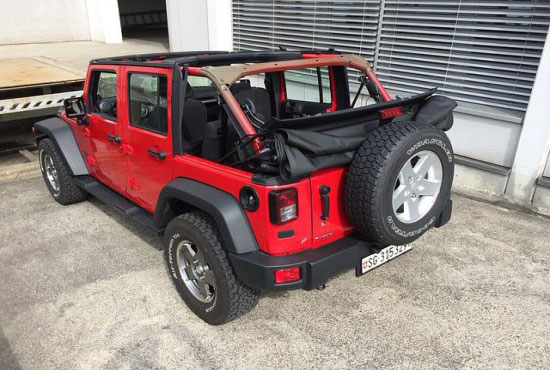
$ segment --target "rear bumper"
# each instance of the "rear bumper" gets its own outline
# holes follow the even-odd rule
[[[260,251],[241,254],[235,254],[229,253],[230,260],[239,280],[249,286],[262,289],[271,289],[282,290],[299,288],[310,290],[325,284],[329,278],[342,271],[350,269],[359,265],[361,258],[373,253],[376,245],[361,240],[352,236],[343,238],[319,248],[306,250],[302,252],[286,256],[272,256]],[[274,275],[276,270],[295,267],[299,267],[301,271],[301,280],[289,283],[279,284],[274,284]]]
[[[348,236],[316,249],[309,249],[299,253],[285,256],[272,256],[260,251],[256,251],[240,254],[228,253],[232,265],[239,280],[249,286],[261,289],[268,289],[283,290],[301,288],[307,290],[314,289],[323,285],[333,276],[343,271],[359,267],[362,258],[378,251],[380,247],[373,243],[367,242],[354,236]],[[274,275],[276,270],[290,268],[299,267],[301,271],[301,280],[289,283],[279,284],[274,284]],[[434,227],[440,227],[446,224],[450,219],[452,211],[452,201],[449,199],[443,211],[435,223]]]

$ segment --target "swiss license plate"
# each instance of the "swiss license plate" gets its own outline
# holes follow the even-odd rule
[[[398,246],[394,245],[389,246],[381,250],[381,251],[362,258],[361,263],[358,269],[358,275],[361,275],[401,255],[407,252],[412,249],[412,244],[407,244]]]

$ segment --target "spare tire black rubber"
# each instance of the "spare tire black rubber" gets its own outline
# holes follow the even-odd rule
[[[366,139],[354,154],[345,182],[345,205],[348,218],[358,232],[368,240],[383,245],[400,245],[412,242],[433,226],[449,199],[454,173],[454,157],[451,143],[443,131],[430,125],[413,122],[397,122],[387,124],[369,133]]]

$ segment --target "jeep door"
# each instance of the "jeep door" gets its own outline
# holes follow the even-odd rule
[[[91,67],[88,73],[86,93],[84,97],[87,107],[88,125],[82,129],[86,132],[84,136],[89,136],[91,153],[86,153],[86,160],[93,176],[112,188],[122,192],[126,191],[127,175],[127,166],[122,146],[123,130],[119,108],[122,103],[120,67],[116,66],[98,66]]]
[[[128,194],[136,203],[150,212],[154,212],[157,200],[163,187],[172,180],[173,166],[171,111],[170,107],[172,88],[171,69],[147,67],[129,66],[123,68],[123,79],[124,93],[127,99],[124,109],[126,111],[124,124],[126,128],[125,149],[127,153],[128,169]]]

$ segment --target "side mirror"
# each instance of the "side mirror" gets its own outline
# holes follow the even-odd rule
[[[63,104],[65,109],[66,116],[70,118],[83,118],[86,114],[84,103],[82,97],[75,97],[73,98],[69,98],[64,100]]]

